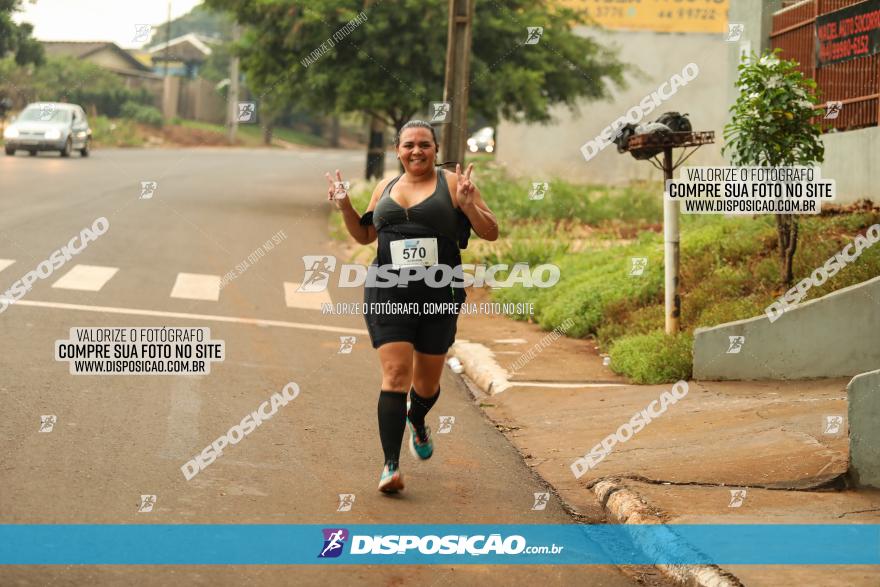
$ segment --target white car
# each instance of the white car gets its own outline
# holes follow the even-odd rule
[[[39,151],[59,151],[62,157],[68,157],[73,150],[78,150],[83,157],[89,156],[92,134],[85,113],[80,106],[66,103],[41,102],[29,104],[4,131],[4,143],[6,155],[11,156],[18,150],[23,150],[34,156]]]
[[[481,151],[491,153],[495,150],[494,131],[493,127],[484,127],[475,132],[467,141],[469,151],[475,153]]]

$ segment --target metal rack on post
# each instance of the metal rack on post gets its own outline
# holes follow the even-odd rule
[[[681,132],[646,134],[637,135],[629,138],[626,149],[638,159],[648,160],[656,167],[664,172],[664,194],[667,181],[674,179],[674,171],[690,157],[700,146],[714,143],[714,131]],[[665,331],[668,336],[679,332],[681,304],[679,293],[679,202],[667,201],[664,195],[663,213],[664,237],[664,286],[665,308]],[[682,153],[677,161],[673,162],[673,148],[692,149]],[[661,162],[657,156],[662,152],[663,158]]]

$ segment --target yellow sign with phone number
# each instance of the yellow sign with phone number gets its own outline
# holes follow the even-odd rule
[[[584,15],[584,24],[595,23],[607,29],[622,30],[647,30],[661,32],[721,33],[727,32],[727,20],[729,0],[561,0],[561,5],[581,11]]]

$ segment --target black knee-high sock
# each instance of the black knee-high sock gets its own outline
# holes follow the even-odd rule
[[[425,398],[418,395],[413,386],[410,391],[410,409],[408,413],[408,419],[418,428],[425,426],[425,418],[430,409],[433,407],[440,395],[440,388],[438,387],[437,391],[431,398]]]
[[[386,461],[393,461],[396,465],[399,461],[401,445],[406,425],[406,393],[402,392],[381,390],[378,405],[378,417],[380,438]]]

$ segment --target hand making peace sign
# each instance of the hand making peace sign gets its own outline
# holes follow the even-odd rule
[[[459,207],[463,208],[473,203],[474,197],[475,187],[469,178],[473,169],[472,162],[467,168],[466,172],[462,176],[460,164],[456,164],[457,188],[456,197]]]
[[[329,172],[325,173],[325,175],[329,182],[328,195],[328,201],[332,201],[336,204],[337,208],[342,209],[345,203],[343,200],[346,200],[348,195],[339,168],[336,171],[336,180],[335,182]]]

